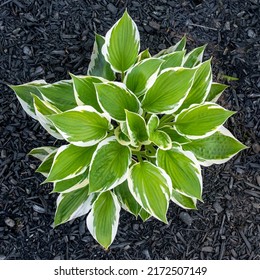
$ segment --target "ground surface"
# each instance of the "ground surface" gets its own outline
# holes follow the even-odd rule
[[[131,1],[121,0],[108,1],[104,0],[61,0],[57,1],[31,0],[0,0],[0,175],[0,259],[260,259],[260,120],[259,29],[259,0],[253,0],[189,0],[154,0],[150,1],[142,0]],[[86,229],[84,217],[54,230],[51,226],[54,214],[56,196],[49,194],[51,186],[40,186],[43,177],[33,172],[39,162],[25,155],[34,147],[51,145],[55,142],[38,124],[24,113],[13,93],[4,83],[19,84],[43,78],[50,82],[68,78],[68,72],[85,74],[88,65],[95,31],[103,35],[122,13],[126,7],[140,29],[143,50],[148,46],[153,54],[179,40],[186,32],[189,48],[208,43],[206,57],[213,56],[214,74],[216,81],[222,81],[223,74],[239,78],[237,82],[231,82],[230,86],[219,102],[226,108],[239,111],[226,125],[238,139],[250,147],[225,165],[210,167],[204,171],[204,204],[200,203],[198,211],[185,211],[171,204],[168,216],[169,224],[165,225],[153,219],[143,223],[122,212],[118,234],[110,249],[105,251],[96,243]]]

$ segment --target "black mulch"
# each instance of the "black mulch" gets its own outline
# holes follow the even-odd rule
[[[171,1],[163,0],[112,0],[61,0],[57,1],[31,0],[0,0],[0,133],[0,259],[260,259],[260,124],[260,82],[259,65],[260,57],[259,16],[259,0],[175,0]],[[226,108],[238,111],[226,125],[237,138],[250,147],[226,164],[212,167],[204,170],[204,204],[198,203],[199,211],[185,211],[171,204],[168,215],[169,224],[165,225],[153,219],[143,223],[122,211],[117,237],[109,250],[105,251],[96,243],[86,229],[84,218],[77,219],[73,222],[60,226],[56,229],[52,228],[56,196],[49,194],[51,187],[39,185],[44,178],[34,172],[39,162],[25,155],[34,147],[56,144],[54,140],[33,120],[23,112],[14,94],[4,83],[20,84],[37,79],[45,79],[50,82],[68,78],[68,72],[85,74],[87,69],[93,44],[94,32],[104,34],[119,17],[126,7],[138,25],[141,35],[142,49],[149,47],[152,54],[175,43],[186,33],[189,48],[208,43],[206,57],[213,56],[213,65],[215,80],[224,82],[223,75],[238,77],[238,81],[229,83],[230,87],[219,101]]]

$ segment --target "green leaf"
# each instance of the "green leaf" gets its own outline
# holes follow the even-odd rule
[[[131,145],[135,146],[146,145],[150,143],[150,141],[148,139],[148,134],[145,121],[141,116],[135,113],[125,110],[126,114],[126,123],[129,137],[131,144]]]
[[[50,171],[55,155],[56,154],[58,149],[56,148],[50,153],[48,153],[50,154],[46,156],[40,165],[37,169],[36,172],[40,173],[44,176],[47,177]]]
[[[151,113],[170,114],[176,111],[181,106],[187,95],[192,85],[193,80],[196,69],[174,68],[167,68],[158,76],[154,84],[150,87],[146,93],[142,102],[142,106],[147,112]]]
[[[221,127],[219,130],[212,135],[206,138],[194,140],[191,142],[183,145],[183,149],[190,151],[196,156],[201,165],[205,166],[209,166],[213,164],[221,164],[226,162],[242,150],[248,148],[240,142],[225,128]]]
[[[59,148],[56,154],[49,174],[45,182],[51,182],[63,180],[73,178],[81,174],[86,171],[90,163],[93,154],[97,146],[87,147],[80,147],[70,144],[68,145],[64,145]]]
[[[95,40],[90,63],[88,68],[87,75],[92,76],[99,76],[112,81],[116,79],[115,74],[111,68],[110,64],[106,61],[104,56],[101,51],[102,48],[105,43],[105,38],[99,34],[95,34]]]
[[[208,137],[212,134],[231,116],[236,112],[229,111],[218,105],[214,103],[207,102],[201,105],[193,105],[187,109],[184,109],[180,114],[176,116],[175,123],[175,127],[178,133],[182,134],[191,139],[195,139]]]
[[[107,33],[105,37],[105,43],[102,48],[102,52],[107,61],[111,64],[112,69],[116,72],[124,72],[130,68],[136,61],[140,47],[140,37],[139,32],[135,23],[128,14],[126,10],[123,15]]]
[[[35,95],[33,95],[34,105],[35,111],[37,118],[37,119],[43,127],[49,134],[58,139],[64,139],[54,126],[53,123],[45,116],[56,114],[62,112],[50,103],[46,101],[40,99]]]
[[[49,146],[45,146],[43,147],[35,148],[31,150],[28,154],[29,155],[30,155],[40,160],[41,161],[42,161],[50,154],[56,150],[58,149],[55,147]]]
[[[122,208],[131,213],[137,217],[141,209],[141,206],[140,206],[132,195],[129,189],[127,181],[125,181],[119,185],[114,189],[114,193],[115,193],[122,207]]]
[[[43,80],[38,80],[31,82],[20,85],[9,85],[9,86],[15,93],[22,107],[26,113],[30,116],[35,119],[37,119],[34,108],[33,101],[32,93],[36,95],[40,98],[42,98],[42,96],[38,88],[42,86],[48,84]]]
[[[206,47],[206,45],[199,47],[194,49],[185,56],[183,66],[189,68],[195,67],[196,66],[200,63],[202,62],[204,51]]]
[[[139,215],[141,218],[143,222],[144,222],[150,218],[151,216],[149,213],[142,208],[139,213]]]
[[[182,66],[183,59],[185,54],[185,51],[180,51],[176,52],[172,52],[174,53],[164,55],[159,58],[163,60],[164,60],[160,68],[160,72],[161,71],[167,68],[178,67]]]
[[[58,198],[57,199],[57,207],[54,220],[54,226],[57,226],[64,223],[76,218],[77,218],[86,214],[90,211],[92,204],[93,203],[95,199],[95,195],[91,194],[89,196],[88,191],[88,186],[84,187],[68,193],[60,194]]]
[[[170,137],[170,138],[172,142],[173,142],[181,144],[188,143],[192,141],[190,140],[184,136],[179,134],[175,129],[169,126],[165,126],[159,129],[163,131]]]
[[[166,223],[167,223],[166,215],[168,208],[172,185],[169,177],[164,170],[154,165],[147,161],[140,163],[140,162],[133,165],[130,169],[128,180],[129,189],[133,196],[140,205],[149,213],[158,219]]]
[[[120,127],[119,125],[114,131],[114,136],[115,134],[116,139],[121,145],[126,146],[130,145],[130,140],[126,134],[124,133],[123,132]]]
[[[77,190],[78,189],[87,186],[89,182],[88,177],[88,172],[85,172],[75,177],[68,179],[54,182],[53,185],[54,187],[52,193],[65,193]]]
[[[124,82],[129,90],[130,89],[136,96],[140,96],[145,90],[153,84],[157,76],[159,69],[159,67],[163,61],[160,59],[153,58],[149,58],[149,59],[142,60],[142,61],[136,64],[128,71],[124,81]]]
[[[48,84],[40,87],[41,88],[38,88],[42,95],[44,100],[49,102],[59,109],[59,110],[64,111],[72,109],[77,106],[77,104],[74,96],[73,85],[71,80],[64,80],[52,84]]]
[[[200,64],[197,68],[197,70],[195,74],[193,84],[190,90],[179,111],[188,107],[193,104],[199,104],[204,102],[210,90],[212,82],[212,80],[211,59],[205,62]]]
[[[96,90],[94,84],[95,83],[100,83],[104,81],[103,79],[97,77],[85,76],[77,76],[70,74],[72,78],[75,97],[76,101],[79,106],[85,105],[89,105],[91,106],[99,112],[102,112],[97,100]]]
[[[171,149],[172,145],[172,142],[170,137],[163,131],[157,129],[159,124],[159,119],[156,115],[152,115],[149,120],[147,126],[148,130],[149,140],[155,144],[160,148],[164,150]]]
[[[185,49],[186,45],[186,36],[184,35],[182,39],[173,46],[172,46],[167,49],[162,50],[157,54],[153,57],[160,57],[164,55],[174,53],[172,52],[183,51]]]
[[[225,89],[229,87],[228,86],[223,84],[218,83],[214,83],[214,81],[211,85],[211,86],[210,90],[206,99],[206,101],[213,102],[217,102],[217,101]]]
[[[196,204],[197,200],[193,198],[186,196],[173,189],[172,191],[171,200],[176,204],[181,207],[185,209],[197,209]]]
[[[95,145],[107,136],[107,131],[113,128],[112,127],[107,118],[103,115],[97,112],[93,107],[89,106],[79,106],[74,109],[55,115],[47,117],[52,121],[54,125],[63,137],[69,142],[77,146],[85,147]]]
[[[143,60],[151,57],[151,55],[148,48],[143,51],[139,53],[137,60],[137,62],[139,62]]]
[[[99,103],[103,110],[109,114],[112,118],[118,121],[125,121],[126,116],[125,115],[125,109],[135,112],[140,112],[140,103],[136,96],[129,90],[126,87],[123,83],[115,82],[106,82],[108,83],[96,84],[95,85]]]
[[[117,231],[119,220],[120,209],[120,205],[116,195],[109,191],[100,194],[94,203],[92,209],[87,218],[87,226],[89,230],[92,235],[97,241],[100,244],[106,249],[110,246],[114,239]]]
[[[170,150],[164,151],[158,148],[157,155],[157,165],[165,170],[170,177],[172,182],[173,189],[174,189],[187,196],[196,198],[201,200],[202,190],[202,182],[201,169],[194,155],[190,152],[181,150],[182,149],[178,147],[174,147]]]
[[[108,190],[113,188],[125,181],[127,174],[128,167],[131,161],[131,152],[129,148],[125,146],[119,145],[114,136],[106,139],[101,142],[98,146],[92,158],[90,165],[89,178],[90,192],[96,192]]]

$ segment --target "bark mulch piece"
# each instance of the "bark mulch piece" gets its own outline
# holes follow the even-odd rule
[[[133,1],[117,0],[75,1],[7,0],[0,3],[0,183],[0,259],[260,259],[260,124],[260,84],[259,63],[260,59],[259,14],[259,0],[242,1],[237,0],[149,1],[139,0]],[[208,43],[206,58],[213,56],[213,71],[216,81],[224,82],[223,75],[239,78],[234,82],[230,82],[230,87],[219,101],[224,107],[239,112],[228,121],[227,126],[239,140],[250,147],[224,165],[210,167],[204,170],[204,204],[199,203],[197,211],[185,211],[171,203],[168,215],[169,224],[165,225],[153,219],[143,223],[126,213],[122,212],[118,234],[113,244],[108,251],[104,251],[93,239],[86,229],[84,216],[53,230],[52,226],[55,209],[55,194],[50,195],[51,186],[40,186],[42,176],[34,173],[38,162],[26,155],[34,147],[56,144],[55,140],[42,129],[39,124],[24,113],[15,96],[5,83],[19,84],[38,79],[45,79],[49,82],[69,78],[68,72],[86,74],[94,38],[94,31],[104,35],[123,12],[126,7],[140,28],[142,49],[149,47],[152,54],[175,43],[186,33],[189,48]]]

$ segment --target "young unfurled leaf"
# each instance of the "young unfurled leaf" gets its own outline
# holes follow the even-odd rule
[[[126,110],[126,121],[127,129],[130,141],[132,146],[138,146],[144,144],[148,144],[150,143],[148,139],[148,134],[145,121],[141,116],[136,113],[131,112]]]
[[[124,81],[124,82],[129,90],[130,89],[136,96],[140,96],[145,90],[153,84],[157,76],[159,70],[159,66],[161,65],[163,61],[159,59],[154,58],[150,58],[148,59],[142,60],[142,61],[136,64],[128,71]]]
[[[126,146],[130,145],[131,142],[130,141],[129,137],[124,133],[120,127],[119,125],[114,131],[114,132],[116,139],[121,145]]]
[[[44,182],[51,182],[63,180],[72,178],[77,176],[85,172],[89,165],[93,154],[97,146],[87,147],[80,147],[70,144],[68,145],[64,145],[59,148],[55,156],[51,169],[47,178]]]
[[[10,88],[13,89],[22,107],[26,113],[30,116],[35,119],[37,119],[33,103],[33,98],[31,94],[33,94],[37,96],[42,99],[43,98],[39,90],[38,89],[43,86],[48,84],[43,80],[37,80],[32,82],[31,82],[20,85],[10,85]]]
[[[206,101],[213,102],[217,102],[217,101],[225,89],[229,87],[228,86],[224,84],[216,83],[213,82],[211,85],[211,86],[210,90],[206,99]]]
[[[89,212],[96,197],[96,196],[92,194],[88,195],[88,186],[84,187],[71,192],[67,193],[60,194],[58,198],[57,199],[57,207],[54,220],[54,226],[57,226],[64,223],[84,215],[88,213]]]
[[[101,50],[105,42],[105,38],[99,34],[95,34],[95,40],[90,62],[89,65],[87,73],[90,76],[99,76],[111,81],[115,80],[115,74],[111,68],[110,64],[106,61],[104,55],[103,55]]]
[[[196,66],[200,63],[202,62],[204,51],[206,47],[206,45],[199,47],[194,49],[185,56],[184,60],[183,67],[191,68]]]
[[[186,43],[186,36],[183,36],[182,39],[173,46],[172,46],[167,49],[162,50],[157,54],[153,57],[159,57],[159,58],[164,55],[174,53],[172,52],[183,51],[185,49]]]
[[[176,111],[181,106],[187,95],[192,85],[193,80],[196,69],[174,68],[167,68],[159,75],[153,85],[147,91],[142,102],[142,108],[150,113],[170,114]]]
[[[124,182],[117,186],[114,190],[114,192],[119,200],[122,207],[122,208],[131,213],[137,217],[141,209],[141,206],[140,206],[132,195],[129,189],[127,180],[126,182],[125,180]]]
[[[137,58],[140,47],[140,37],[139,32],[135,23],[131,18],[126,10],[122,17],[116,23],[107,33],[105,37],[105,43],[102,48],[102,52],[107,61],[109,62],[113,70],[120,73],[124,72],[130,68],[135,62]]]
[[[54,137],[58,139],[64,139],[54,126],[53,123],[45,116],[56,114],[62,112],[54,106],[48,102],[40,99],[35,95],[33,95],[35,112],[37,117],[37,119],[47,132]]]
[[[71,80],[65,80],[50,84],[44,85],[38,88],[42,95],[44,100],[48,101],[49,102],[59,109],[59,110],[64,111],[72,109],[77,106],[77,104],[74,96],[73,85]]]
[[[195,198],[201,200],[202,190],[202,182],[201,169],[195,157],[192,153],[187,151],[183,151],[182,148],[174,147],[170,150],[164,151],[158,148],[157,157],[157,165],[166,171],[166,173],[170,176],[172,183],[172,188],[187,196]]]
[[[213,164],[221,164],[226,162],[234,156],[240,151],[247,148],[247,147],[237,140],[235,138],[228,130],[222,127],[212,135],[208,137],[202,139],[198,139],[184,145],[182,149],[190,151],[196,156],[201,165],[205,166],[209,166]]]
[[[190,105],[203,103],[208,95],[209,92],[211,87],[212,81],[211,60],[209,60],[199,65],[195,74],[193,84],[187,96],[179,110],[180,111],[183,109],[188,108]]]
[[[114,137],[110,137],[99,143],[99,144],[92,158],[90,165],[89,178],[90,192],[98,192],[108,190],[113,188],[125,181],[127,174],[128,167],[131,161],[131,152],[129,147],[123,146],[118,143]]]
[[[96,111],[93,107],[89,106],[79,106],[74,109],[59,114],[53,115],[48,117],[53,123],[62,136],[69,142],[74,145],[84,147],[91,146],[96,144],[106,137],[108,130],[113,129],[107,118]]]
[[[184,109],[180,114],[176,116],[175,122],[175,126],[177,130],[180,134],[184,135],[189,138],[192,139],[204,138],[209,136],[215,132],[227,119],[236,112],[229,111],[218,105],[214,103],[208,102],[200,105],[194,105],[187,109]]]
[[[110,191],[106,191],[101,193],[95,201],[93,205],[92,209],[87,218],[87,225],[88,229],[92,235],[97,241],[100,244],[106,249],[110,246],[114,239],[118,228],[120,208],[120,204],[115,194]]]
[[[167,68],[177,67],[181,67],[183,62],[184,54],[185,56],[185,51],[180,51],[176,52],[172,52],[174,53],[164,55],[159,58],[162,59],[164,61],[160,67],[160,71],[161,71]]]
[[[89,105],[91,106],[99,112],[102,112],[97,100],[96,90],[94,84],[95,83],[100,83],[105,81],[101,78],[89,76],[77,76],[70,74],[72,78],[73,83],[74,93],[77,104],[77,105],[81,106],[85,105]]]
[[[55,147],[49,146],[45,146],[43,147],[35,148],[31,150],[28,154],[29,155],[30,155],[40,160],[41,161],[42,161],[50,154],[56,150],[58,149]]]
[[[149,51],[149,49],[145,49],[144,51],[140,52],[137,58],[137,62],[139,62],[143,60],[151,57],[151,55]]]
[[[95,84],[95,86],[99,103],[103,110],[109,114],[112,118],[118,121],[125,121],[126,116],[125,115],[125,109],[138,113],[140,110],[140,103],[136,96],[128,89],[126,88],[124,84],[116,82],[107,82],[109,83]]]
[[[172,145],[172,142],[170,137],[165,132],[158,129],[157,130],[159,123],[159,119],[156,115],[152,115],[149,120],[148,124],[147,125],[148,130],[149,140],[155,144],[160,148],[164,150],[166,150],[171,149]]]
[[[164,170],[154,165],[147,161],[141,163],[137,163],[132,166],[129,173],[128,181],[129,189],[133,196],[140,205],[149,213],[153,216],[162,221],[167,223],[166,213],[168,208],[172,185],[169,177]]]
[[[197,200],[194,198],[189,197],[184,195],[177,191],[173,189],[172,190],[171,200],[176,204],[181,207],[185,209],[197,209],[196,204]]]

